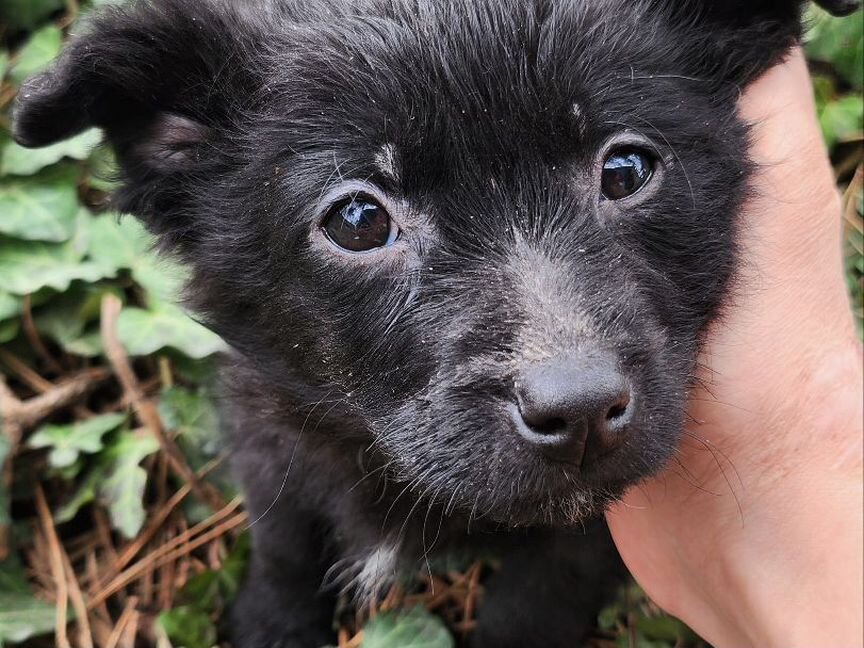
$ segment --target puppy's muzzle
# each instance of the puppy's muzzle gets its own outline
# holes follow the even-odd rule
[[[592,463],[612,452],[623,443],[632,417],[634,406],[631,390],[626,379],[619,371],[614,355],[601,351],[590,351],[551,359],[524,370],[515,384],[516,403],[510,407],[514,427],[519,435],[551,460],[587,468]]]

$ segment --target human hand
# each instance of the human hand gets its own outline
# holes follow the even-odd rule
[[[742,222],[743,268],[724,318],[712,329],[702,358],[704,387],[695,390],[689,411],[692,418],[678,455],[666,472],[635,489],[606,516],[622,556],[637,580],[660,606],[679,617],[718,648],[753,646],[862,646],[862,640],[862,391],[862,361],[841,270],[840,204],[815,115],[810,82],[803,56],[798,50],[783,64],[771,70],[747,89],[740,105],[743,117],[754,124],[752,158],[761,165]]]

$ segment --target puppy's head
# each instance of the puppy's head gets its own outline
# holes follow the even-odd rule
[[[299,382],[352,414],[398,473],[417,493],[510,524],[574,522],[663,466],[678,442],[700,335],[720,306],[736,261],[736,215],[747,190],[747,132],[734,113],[741,87],[793,45],[799,31],[800,3],[780,0],[740,3],[673,0],[481,0],[242,3],[160,0],[102,13],[50,71],[26,84],[19,98],[14,134],[23,144],[44,145],[96,124],[117,151],[126,181],[117,203],[143,219],[194,271],[192,300],[221,335],[272,379],[274,395]]]

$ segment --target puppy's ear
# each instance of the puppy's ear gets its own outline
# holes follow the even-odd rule
[[[702,46],[692,57],[716,77],[739,84],[746,84],[779,60],[801,39],[804,11],[809,3],[803,0],[659,0],[675,11],[684,24],[697,25],[703,30]],[[834,15],[849,15],[861,7],[861,0],[816,0],[816,3]]]
[[[158,229],[151,219],[170,218],[172,211],[182,210],[183,193],[190,177],[212,172],[215,143],[259,85],[252,52],[255,41],[249,21],[238,16],[227,3],[192,0],[154,0],[137,2],[126,8],[100,11],[83,34],[74,38],[49,70],[27,81],[19,91],[13,116],[13,136],[21,145],[35,147],[47,145],[94,126],[104,129],[108,143],[115,149],[125,182],[118,196],[119,207],[145,217]]]

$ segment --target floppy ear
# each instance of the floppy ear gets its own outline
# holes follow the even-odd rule
[[[253,60],[255,39],[248,19],[239,17],[229,4],[194,0],[140,0],[126,8],[99,11],[84,33],[74,38],[49,70],[27,81],[20,90],[13,115],[13,136],[21,145],[35,147],[47,145],[94,126],[104,129],[108,143],[115,149],[125,182],[117,197],[120,208],[143,217],[158,231],[168,226],[173,213],[180,211],[190,178],[214,172],[216,142],[259,85]]]
[[[693,58],[717,78],[744,85],[781,59],[801,39],[803,14],[808,2],[801,0],[661,0],[689,24],[696,24],[704,30],[698,51],[693,51]],[[847,15],[861,7],[861,0],[815,0],[817,4],[836,16]]]

